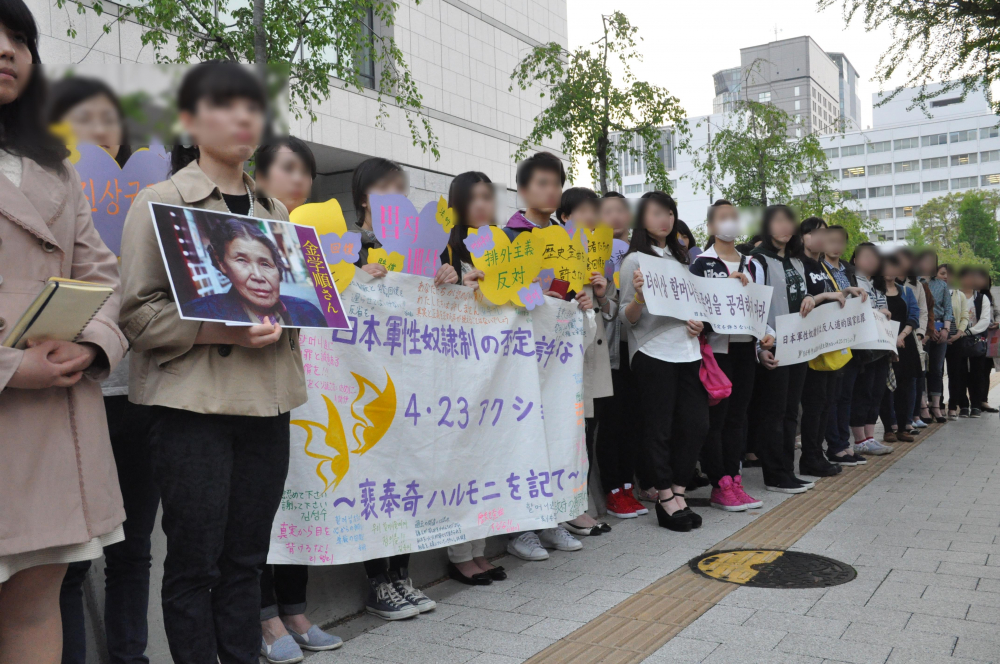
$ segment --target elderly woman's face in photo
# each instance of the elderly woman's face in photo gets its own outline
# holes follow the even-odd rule
[[[233,284],[241,298],[253,309],[263,312],[271,311],[278,304],[280,293],[280,270],[267,246],[258,240],[237,237],[228,243],[225,254],[221,263],[223,271]]]

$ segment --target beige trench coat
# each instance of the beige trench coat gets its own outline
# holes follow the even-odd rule
[[[67,161],[68,173],[63,177],[44,169],[31,160],[22,159],[23,173],[20,188],[0,174],[0,338],[4,338],[50,277],[72,278],[115,286],[116,292],[83,332],[81,341],[98,346],[104,354],[74,387],[37,390],[14,389],[6,386],[21,362],[23,351],[0,347],[0,556],[81,543],[112,532],[125,518],[99,382],[127,351],[127,342],[118,329],[119,281],[116,259],[101,240],[92,223],[90,205],[84,197],[78,174]]]
[[[239,346],[194,345],[202,322],[180,319],[156,237],[149,207],[150,202],[227,212],[220,190],[203,172],[195,161],[173,175],[170,179],[143,190],[135,199],[125,222],[122,243],[122,300],[120,324],[133,349],[130,358],[129,399],[138,404],[155,405],[207,414],[273,416],[287,412],[307,401],[307,394],[297,329],[284,328],[278,341],[264,348],[252,349]],[[255,182],[244,173],[244,180],[255,196],[254,217],[265,219],[288,220],[288,212],[281,203],[256,190]]]

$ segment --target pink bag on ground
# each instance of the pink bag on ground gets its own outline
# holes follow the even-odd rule
[[[703,334],[699,337],[702,359],[699,375],[700,379],[708,394],[710,407],[716,405],[731,395],[732,389],[732,383],[719,366],[715,358],[714,352]]]

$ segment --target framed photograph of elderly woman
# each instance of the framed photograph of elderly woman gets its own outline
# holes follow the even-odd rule
[[[155,203],[149,203],[163,259],[182,319],[223,322],[248,325],[269,321],[296,328],[351,329],[314,228],[291,223]]]

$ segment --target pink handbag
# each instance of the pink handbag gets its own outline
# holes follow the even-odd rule
[[[732,383],[719,366],[715,358],[714,352],[703,334],[699,337],[702,359],[699,375],[700,379],[708,394],[710,407],[716,405],[731,395],[732,389]]]

